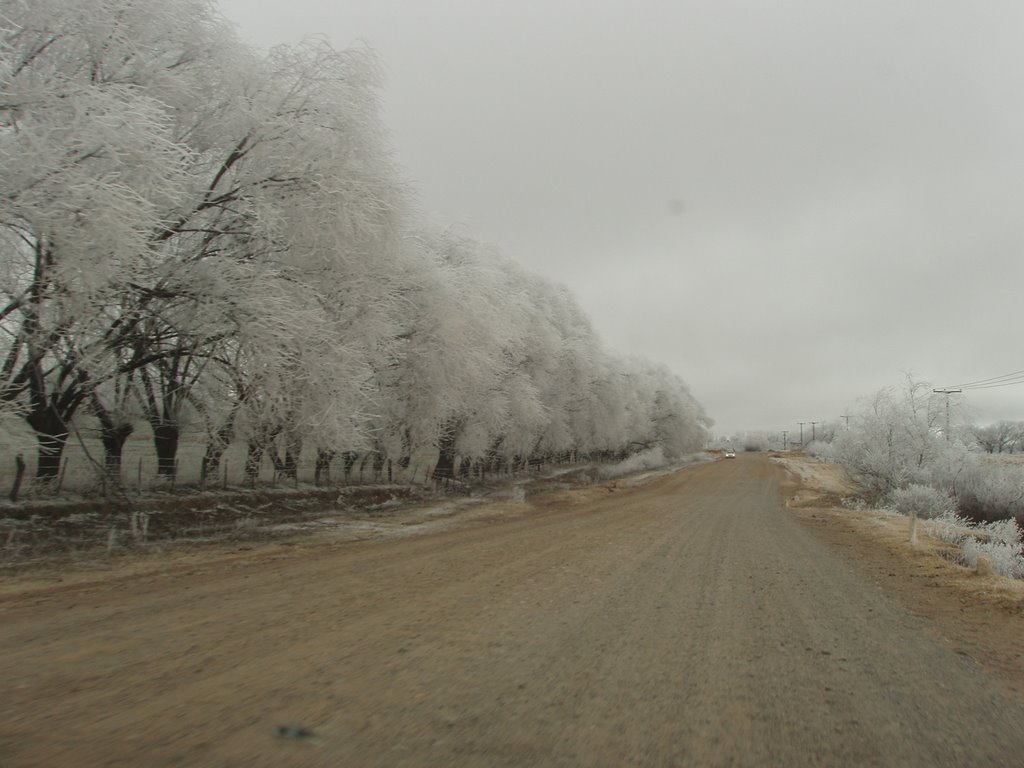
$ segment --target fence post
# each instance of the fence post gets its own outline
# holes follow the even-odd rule
[[[22,453],[18,453],[15,458],[16,468],[16,474],[13,486],[11,490],[9,498],[12,503],[17,501],[26,466]]]
[[[63,463],[61,469],[58,479],[55,495],[60,495],[67,470],[69,459],[65,458]]]

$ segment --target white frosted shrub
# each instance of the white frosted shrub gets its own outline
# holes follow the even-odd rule
[[[1022,530],[1015,519],[1009,519],[979,524],[977,528],[987,533],[992,541],[1018,547],[1019,548],[1022,542]]]
[[[818,440],[810,443],[807,447],[806,452],[810,455],[826,461],[836,461],[839,453],[833,443]]]
[[[927,485],[917,484],[911,484],[906,487],[895,489],[890,495],[890,502],[895,509],[902,514],[907,515],[915,514],[921,518],[937,518],[954,513],[954,507],[952,499],[945,493]]]
[[[966,563],[971,567],[977,567],[978,560],[981,555],[987,555],[991,562],[993,571],[1000,575],[1013,578],[1024,578],[1024,559],[1021,555],[1021,545],[1019,540],[1015,543],[1009,543],[993,540],[986,542],[968,536],[961,542],[961,552]]]
[[[610,478],[647,470],[659,468],[666,465],[666,461],[660,446],[635,454],[615,465],[601,468],[600,473],[604,478]]]
[[[971,522],[958,516],[955,512],[949,512],[931,520],[928,530],[934,537],[947,542],[959,545],[973,527]]]
[[[947,513],[931,521],[929,528],[930,533],[937,538],[958,545],[965,563],[976,569],[980,555],[987,555],[996,574],[1012,578],[1024,578],[1024,557],[1021,550],[1024,534],[1015,520],[1002,520],[990,523],[975,524],[952,513]]]

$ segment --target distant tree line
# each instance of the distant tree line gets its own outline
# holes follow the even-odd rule
[[[981,449],[991,454],[1012,453],[1019,453],[1024,451],[1024,422],[1003,420],[989,425],[972,427],[974,438]]]
[[[244,441],[250,473],[268,456],[283,474],[294,473],[300,452],[312,451],[319,470],[367,451],[402,464],[424,447],[438,451],[438,476],[453,475],[469,462],[494,464],[576,454],[620,457],[656,446],[669,458],[700,447],[711,422],[681,379],[661,365],[607,351],[569,291],[529,273],[462,232],[426,224],[397,168],[379,111],[380,65],[367,48],[337,50],[321,39],[259,53],[237,41],[229,23],[205,0],[35,0],[3,3],[0,40],[0,407],[29,424],[37,441],[36,479],[54,479],[76,418],[94,416],[103,448],[103,470],[112,485],[120,482],[122,450],[138,424],[149,422],[160,473],[172,476],[184,419],[200,420],[206,433],[205,472],[216,472],[228,444]]]

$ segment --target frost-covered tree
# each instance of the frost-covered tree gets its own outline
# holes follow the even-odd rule
[[[362,442],[370,367],[391,354],[397,285],[402,275],[400,241],[404,194],[390,163],[376,102],[377,75],[372,56],[366,51],[338,52],[319,42],[296,48],[279,48],[271,53],[272,75],[260,100],[266,109],[235,146],[245,145],[246,156],[232,161],[231,172],[216,180],[232,191],[247,189],[245,203],[250,209],[240,230],[249,234],[238,252],[229,230],[225,234],[229,249],[209,256],[214,265],[241,260],[263,276],[263,300],[248,303],[257,311],[248,329],[241,329],[250,362],[236,377],[258,374],[259,383],[244,386],[251,458],[263,453],[271,440],[285,440],[287,449],[270,453],[285,474],[293,474],[300,434],[325,457]],[[276,362],[290,361],[273,376],[259,360],[263,353]]]
[[[0,313],[6,346],[2,373],[2,399],[18,403],[39,440],[38,478],[55,477],[72,418],[97,384],[111,376],[125,362],[116,355],[124,325],[118,306],[152,248],[151,235],[163,226],[160,212],[170,206],[185,187],[185,152],[170,132],[165,104],[142,84],[152,78],[175,82],[201,44],[205,23],[212,18],[205,3],[170,2],[152,7],[99,0],[71,3],[43,0],[5,5],[0,32],[0,232],[0,286],[5,304]]]
[[[439,451],[437,476],[452,476],[459,451],[479,454],[505,418],[501,387],[511,368],[507,352],[523,329],[515,327],[513,305],[518,299],[502,292],[504,277],[500,263],[477,242],[456,232],[425,229],[406,243],[415,255],[413,270],[398,291],[402,297],[400,327],[391,359],[379,367],[375,382],[381,407],[374,430],[378,437],[377,450],[398,456],[403,465],[414,451],[431,445]],[[531,395],[524,393],[523,405]]]
[[[582,406],[582,431],[580,435],[580,452],[586,455],[612,460],[624,458],[629,453],[646,449],[654,442],[653,423],[649,408],[653,406],[644,395],[645,381],[632,361],[623,359],[599,347],[592,370],[593,379],[589,380]]]
[[[622,358],[608,357],[607,362],[611,369],[611,381],[618,383],[618,387],[609,387],[606,382],[598,382],[598,391],[614,397],[616,388],[618,401],[612,407],[613,421],[605,423],[605,432],[596,451],[624,455],[658,447],[666,459],[673,460],[702,446],[712,422],[691,395],[685,382],[666,368],[640,358]]]
[[[656,442],[667,459],[673,460],[700,449],[703,445],[712,421],[693,397],[684,381],[662,366],[651,366],[650,375],[656,386],[653,414]]]
[[[877,497],[886,497],[893,489],[906,487],[910,483],[931,484],[952,482],[962,463],[963,446],[944,437],[944,413],[927,383],[908,377],[902,389],[884,388],[868,400],[850,422],[850,429],[839,432],[835,439],[836,455]]]
[[[659,444],[673,457],[701,443],[708,422],[681,380],[663,369],[638,360],[621,360],[603,349],[588,320],[566,289],[523,271],[473,239],[453,231],[424,230],[409,245],[418,256],[402,297],[402,327],[393,358],[374,376],[379,408],[373,430],[377,455],[398,456],[403,467],[415,451],[431,448],[437,451],[436,477],[450,477],[474,461],[492,467],[577,454],[619,456]]]
[[[73,414],[88,401],[99,416],[105,444],[116,454],[127,430],[105,399],[133,393],[152,427],[161,473],[172,473],[181,415],[213,359],[225,360],[220,346],[278,304],[254,304],[277,284],[306,285],[307,291],[285,290],[326,310],[321,328],[301,326],[311,338],[349,329],[347,339],[333,338],[349,353],[331,358],[338,366],[329,380],[360,390],[367,374],[351,361],[354,346],[371,355],[379,352],[386,281],[375,281],[394,246],[401,189],[391,169],[376,103],[377,67],[367,50],[337,52],[321,41],[275,50],[262,60],[238,44],[208,2],[101,0],[71,4],[46,1],[14,5],[4,19],[1,157],[5,163],[0,216],[4,294],[3,330],[7,332],[3,398],[21,404],[40,441],[39,477],[53,477]],[[289,306],[277,327],[309,319]],[[117,378],[104,397],[95,388]]]
[[[406,462],[416,450],[437,450],[439,477],[454,474],[457,459],[505,461],[574,453],[619,456],[658,444],[671,457],[697,444],[708,422],[682,382],[663,369],[607,352],[568,291],[529,274],[465,235],[422,227],[410,212],[378,112],[379,66],[367,49],[336,50],[320,39],[258,55],[241,44],[208,0],[39,0],[7,3],[0,21],[0,342],[0,409],[21,414],[39,439],[38,478],[54,478],[76,414],[85,408],[98,419],[109,481],[118,482],[122,449],[140,416],[151,426],[160,475],[173,476],[183,417],[196,413],[208,431],[204,473],[215,472],[230,441],[246,441],[251,475],[268,453],[278,470],[293,476],[302,449],[315,448],[319,472],[339,453],[366,450]]]
[[[367,360],[353,364],[355,349],[368,356],[380,353],[380,340],[388,335],[389,267],[397,250],[398,214],[403,205],[401,188],[388,161],[388,151],[377,109],[377,73],[371,54],[362,50],[338,52],[321,41],[274,50],[262,65],[249,72],[230,107],[218,111],[232,117],[194,149],[197,159],[191,175],[198,183],[164,236],[172,255],[167,281],[177,293],[197,297],[215,310],[236,333],[249,333],[240,327],[247,321],[257,328],[285,328],[290,323],[307,343],[324,351],[315,359],[318,366],[334,364],[334,372],[319,379],[356,392],[365,385]],[[255,279],[265,285],[256,295],[273,295],[276,284],[291,301],[262,300],[256,303],[246,285]],[[264,339],[265,344],[291,343],[289,331]],[[173,410],[166,408],[155,417],[173,430]],[[208,291],[212,277],[227,287],[221,296]],[[279,318],[267,324],[260,319],[269,312],[279,312]],[[300,390],[291,386],[287,397],[294,401]],[[320,320],[311,324],[308,311],[317,312]],[[265,376],[263,386],[282,380]],[[206,340],[219,342],[223,334],[214,334]],[[216,321],[203,324],[206,329],[216,328]]]
[[[579,447],[574,422],[575,401],[588,377],[581,372],[589,365],[596,339],[589,321],[565,287],[515,269],[518,292],[527,298],[529,310],[523,317],[524,331],[521,343],[515,353],[515,374],[528,378],[536,392],[536,402],[540,405],[526,418],[515,418],[490,446],[488,458],[492,461],[499,457],[507,459],[517,455],[539,461],[572,454]]]
[[[1024,423],[1003,420],[986,426],[972,428],[973,437],[981,448],[988,453],[997,453],[1012,452],[1019,447],[1024,437]]]

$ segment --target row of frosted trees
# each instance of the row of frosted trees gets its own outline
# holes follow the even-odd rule
[[[212,4],[199,0],[0,0],[0,401],[7,414],[23,419],[37,439],[37,480],[55,478],[73,425],[86,415],[98,425],[108,480],[119,482],[123,445],[139,423],[150,424],[160,473],[172,475],[184,418],[199,419],[207,433],[204,471],[215,472],[229,443],[244,440],[253,473],[266,455],[285,473],[294,472],[300,451],[315,452],[318,471],[340,456],[369,451],[402,464],[424,447],[438,451],[438,474],[452,474],[460,459],[495,461],[576,453],[619,455],[659,445],[669,458],[700,446],[709,422],[681,379],[662,367],[607,352],[568,291],[520,269],[464,234],[425,224],[395,167],[378,108],[379,70],[371,51],[336,50],[322,40],[260,53],[240,43]]]

